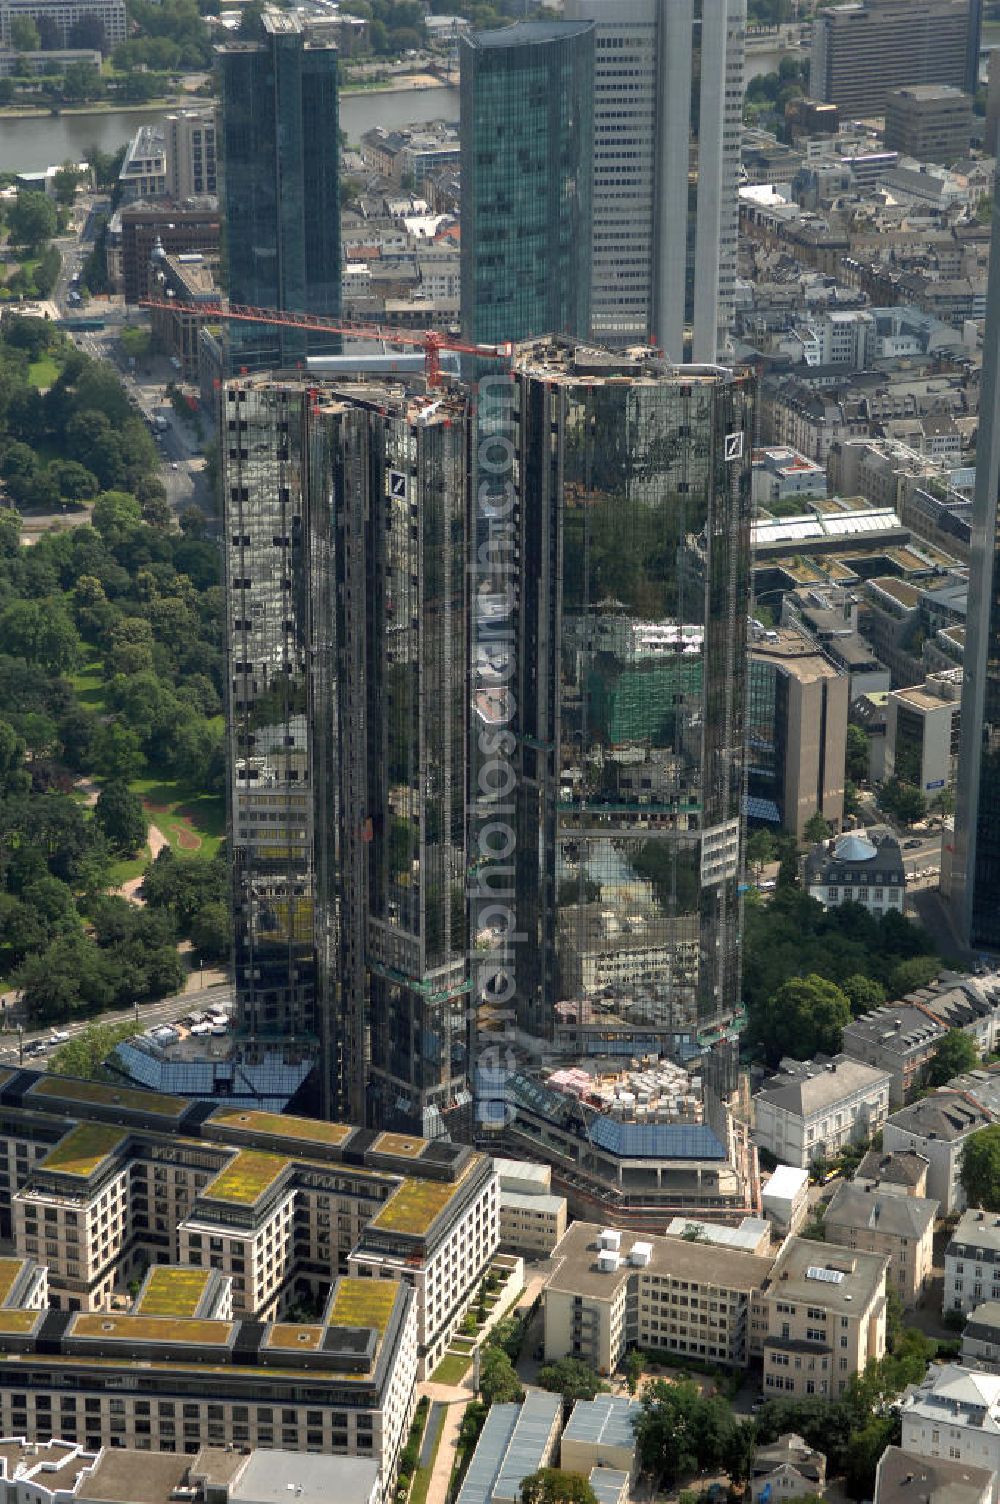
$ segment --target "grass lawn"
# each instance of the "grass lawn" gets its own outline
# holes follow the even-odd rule
[[[432,1382],[455,1385],[460,1384],[471,1364],[471,1357],[449,1351],[432,1375]]]
[[[135,858],[122,858],[112,863],[109,870],[109,888],[119,888],[133,878],[142,876],[151,860],[151,854],[147,844]]]
[[[96,659],[76,672],[67,676],[82,704],[96,713],[101,714],[105,713],[104,682],[101,659]]]
[[[174,850],[181,854],[197,854],[210,858],[217,852],[225,827],[224,802],[222,796],[206,794],[178,781],[150,777],[133,781],[130,787],[142,797],[149,818],[162,832]]]
[[[28,368],[28,379],[39,390],[46,389],[53,385],[59,374],[60,368],[56,361],[50,356],[46,355],[40,359],[31,363]]]
[[[419,1466],[414,1474],[409,1497],[409,1504],[426,1504],[426,1500],[430,1481],[432,1476],[441,1441],[445,1416],[447,1412],[445,1405],[439,1405],[435,1411],[433,1423],[436,1427],[429,1465]]]

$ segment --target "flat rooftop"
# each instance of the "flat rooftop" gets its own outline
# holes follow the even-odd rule
[[[85,1180],[122,1145],[128,1135],[122,1128],[101,1123],[84,1123],[73,1128],[43,1157],[39,1167],[44,1170]]]
[[[624,1261],[616,1272],[602,1272],[598,1266],[598,1239],[602,1229],[596,1224],[573,1222],[551,1256],[556,1267],[547,1285],[547,1289],[562,1293],[610,1299],[622,1279],[641,1271],[626,1261],[636,1243],[651,1248],[650,1261],[641,1272],[696,1282],[704,1286],[732,1288],[749,1291],[762,1285],[771,1270],[773,1260],[750,1253],[692,1241],[622,1231],[619,1252]]]
[[[174,1490],[181,1484],[193,1459],[184,1455],[108,1447],[103,1450],[91,1476],[81,1484],[79,1499],[88,1503],[99,1500],[101,1504],[169,1504]]]
[[[197,1316],[215,1271],[207,1269],[159,1265],[150,1269],[135,1306],[135,1314],[143,1316],[169,1316],[189,1319]]]
[[[233,1159],[202,1189],[201,1196],[215,1200],[222,1200],[249,1206],[255,1205],[290,1165],[291,1161],[285,1156],[257,1150],[244,1149],[237,1152]]]
[[[774,1265],[768,1287],[769,1293],[793,1300],[821,1303],[826,1309],[860,1317],[883,1283],[889,1256],[793,1237],[788,1240]]]

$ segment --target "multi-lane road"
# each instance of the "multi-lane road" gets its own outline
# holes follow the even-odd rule
[[[231,983],[220,983],[151,1003],[138,1005],[128,1009],[103,1013],[91,1019],[64,1023],[41,1029],[24,1029],[19,1036],[16,1026],[9,1025],[0,1032],[0,1064],[9,1066],[20,1061],[44,1068],[45,1052],[31,1053],[29,1046],[42,1044],[54,1048],[66,1041],[62,1037],[53,1040],[54,1029],[72,1040],[93,1024],[109,1025],[134,1021],[138,1032],[159,1024],[169,1023],[192,1012],[200,1012],[210,1007],[232,1010],[233,990]]]

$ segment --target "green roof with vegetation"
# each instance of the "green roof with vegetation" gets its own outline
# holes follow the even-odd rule
[[[0,1308],[4,1305],[9,1298],[12,1290],[24,1266],[26,1261],[20,1258],[2,1258],[0,1262]]]
[[[172,1342],[180,1344],[222,1346],[227,1345],[234,1330],[233,1322],[219,1320],[110,1314],[98,1312],[78,1314],[69,1328],[69,1336],[97,1340],[140,1342]]]
[[[0,1309],[0,1334],[28,1334],[32,1332],[36,1324],[44,1314],[41,1310],[12,1308],[14,1309]]]
[[[152,1317],[156,1316],[194,1317],[211,1277],[211,1270],[185,1267],[155,1266],[150,1272],[139,1298],[135,1314]]]
[[[413,1179],[404,1180],[383,1205],[372,1220],[370,1225],[381,1230],[417,1236],[425,1236],[440,1213],[444,1211],[457,1189],[456,1183]]]
[[[188,1099],[96,1081],[47,1075],[35,1083],[28,1096],[38,1095],[98,1106],[117,1107],[177,1119],[190,1105]]]
[[[355,1130],[352,1125],[322,1121],[296,1116],[286,1116],[254,1109],[246,1110],[219,1108],[211,1116],[209,1122],[226,1129],[244,1129],[302,1142],[336,1146],[343,1144]]]
[[[336,1283],[327,1317],[328,1325],[376,1329],[382,1336],[391,1317],[399,1287],[398,1281],[343,1277]]]
[[[102,1123],[83,1123],[70,1130],[48,1153],[40,1163],[40,1168],[51,1172],[83,1178],[89,1177],[126,1139],[127,1133],[120,1127]]]
[[[202,1195],[209,1198],[251,1205],[255,1204],[289,1165],[291,1161],[285,1156],[257,1150],[240,1150],[203,1190]]]
[[[382,1132],[372,1146],[372,1152],[411,1159],[419,1158],[425,1151],[428,1142],[425,1138],[390,1132]]]

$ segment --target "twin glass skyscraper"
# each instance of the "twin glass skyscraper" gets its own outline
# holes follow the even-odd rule
[[[548,340],[523,347],[503,384],[511,430],[485,495],[472,446],[480,432],[462,387],[434,397],[378,382],[351,385],[251,378],[227,382],[221,412],[231,698],[229,716],[237,994],[243,1026],[255,1035],[314,1035],[319,1041],[326,1111],[429,1134],[469,1131],[474,1030],[485,1006],[477,958],[491,941],[479,894],[505,892],[520,940],[512,956],[513,1013],[522,1029],[584,1054],[672,1049],[731,1020],[739,1003],[739,836],[748,605],[752,381],[728,373],[675,370],[651,354],[619,358]],[[511,792],[503,862],[472,836],[485,747],[506,747]]]
[[[231,303],[339,317],[341,306],[341,248],[339,190],[340,157],[336,47],[313,40],[294,12],[266,6],[257,39],[231,42],[218,49],[222,86],[221,138],[224,162],[228,288]],[[228,327],[232,370],[258,370],[298,364],[308,354],[337,353],[339,336],[257,324],[231,323]]]

